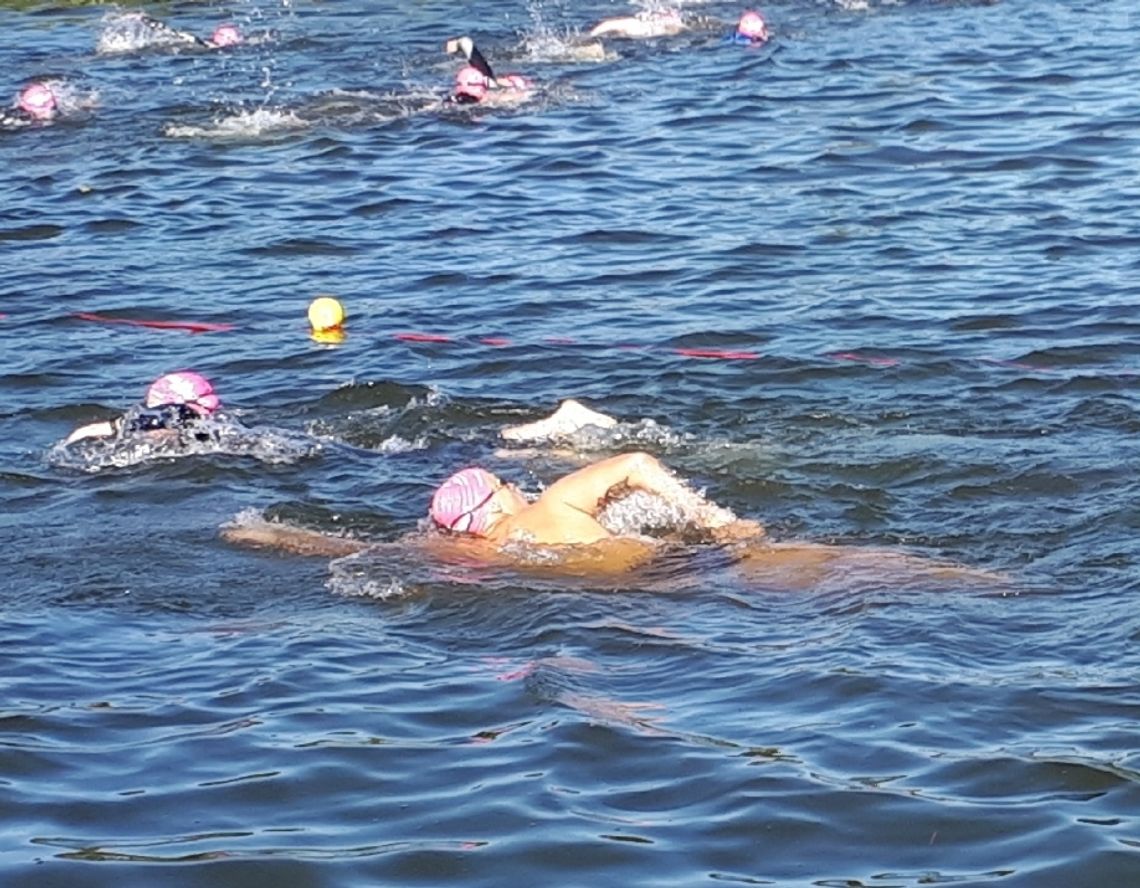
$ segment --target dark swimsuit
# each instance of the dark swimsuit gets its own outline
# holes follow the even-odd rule
[[[146,15],[141,15],[138,20],[152,33],[165,39],[166,42],[191,44],[203,47],[211,47],[211,43],[191,33],[174,28],[164,22]]]
[[[20,108],[8,108],[0,110],[0,128],[7,129],[15,129],[30,126],[40,122],[37,118]]]
[[[495,76],[490,65],[478,48],[472,45],[472,50],[468,60],[470,64],[491,81],[495,81]]]
[[[183,432],[193,432],[193,438],[200,440],[207,440],[211,437],[206,431],[192,431],[201,419],[200,414],[185,404],[169,404],[155,407],[138,406],[128,411],[117,423],[117,432],[120,437],[136,434],[164,430]]]

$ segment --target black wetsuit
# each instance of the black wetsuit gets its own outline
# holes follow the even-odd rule
[[[40,122],[43,122],[28,112],[18,107],[13,107],[0,110],[0,128],[5,129],[16,129],[33,125]]]
[[[148,31],[156,37],[156,41],[168,44],[184,44],[210,48],[213,44],[189,32],[177,29],[159,20],[146,15],[139,14],[138,20]]]
[[[202,418],[200,414],[185,404],[168,404],[155,407],[138,406],[130,410],[116,422],[116,432],[121,437],[156,431],[168,430],[190,435],[196,440],[209,440],[210,434],[204,430],[195,428]]]
[[[468,58],[469,63],[488,79],[493,82],[495,81],[495,76],[489,63],[477,47],[472,44],[471,52]]]

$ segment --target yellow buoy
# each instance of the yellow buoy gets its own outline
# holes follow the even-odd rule
[[[346,317],[342,304],[336,299],[330,296],[320,296],[312,301],[308,309],[308,319],[313,330],[317,332],[336,330],[342,326]]]
[[[342,344],[345,340],[345,334],[342,328],[336,328],[327,330],[312,330],[310,336],[313,341],[325,345],[337,345]]]

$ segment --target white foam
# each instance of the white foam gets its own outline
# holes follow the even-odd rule
[[[279,429],[251,429],[232,420],[220,417],[197,422],[192,433],[135,433],[120,437],[86,439],[71,445],[55,444],[46,455],[48,463],[58,467],[93,473],[113,468],[123,468],[160,460],[174,459],[197,455],[226,455],[251,457],[268,464],[287,464],[319,454],[323,448],[319,441],[305,434]]]
[[[101,54],[123,54],[161,47],[195,47],[200,46],[191,34],[167,27],[157,27],[141,13],[115,10],[104,15],[102,30],[97,41],[96,51]]]
[[[305,128],[311,125],[288,109],[258,108],[253,110],[242,110],[221,116],[206,124],[184,124],[166,123],[161,130],[164,136],[176,139],[247,139],[289,132]]]
[[[609,428],[589,425],[567,432],[556,432],[547,436],[537,436],[530,440],[572,449],[579,452],[611,451],[634,445],[641,447],[668,448],[680,445],[688,440],[685,435],[666,428],[651,419],[646,418],[635,422],[620,422]]]
[[[403,597],[409,593],[410,589],[400,578],[391,575],[390,566],[379,562],[375,554],[366,550],[361,552],[335,559],[329,564],[330,574],[326,586],[332,593],[349,597],[360,597],[385,600]]]

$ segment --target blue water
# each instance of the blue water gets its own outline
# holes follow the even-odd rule
[[[179,4],[148,11],[201,35],[232,19],[257,39],[226,52],[95,52],[109,8],[2,10],[4,92],[40,74],[66,82],[70,110],[56,125],[0,135],[0,570],[5,578],[0,644],[0,883],[6,886],[748,885],[815,886],[1140,884],[1138,532],[1137,300],[1140,122],[1132,3],[768,3],[773,41],[760,49],[723,44],[717,28],[648,43],[613,42],[603,62],[569,61],[570,32],[628,8],[618,3],[363,4]],[[249,513],[387,542],[416,531],[434,486],[457,467],[479,461],[533,491],[584,459],[644,447],[778,539],[839,544],[847,554],[836,570],[764,573],[712,546],[691,546],[625,578],[603,580],[444,562],[388,551],[338,562],[232,547],[218,529]],[[249,437],[186,454],[61,451],[70,429],[126,410],[158,374],[185,366],[207,373]],[[469,31],[499,69],[533,76],[540,94],[516,110],[433,112],[459,63],[442,43]],[[498,440],[501,426],[539,417],[570,395],[621,418],[618,433],[528,450]],[[350,313],[343,343],[313,342],[304,311],[317,293],[335,293]],[[233,325],[199,334],[78,319],[75,314]],[[899,567],[901,555],[966,564],[978,575],[946,578]],[[713,1],[684,11],[732,22],[741,8]]]

